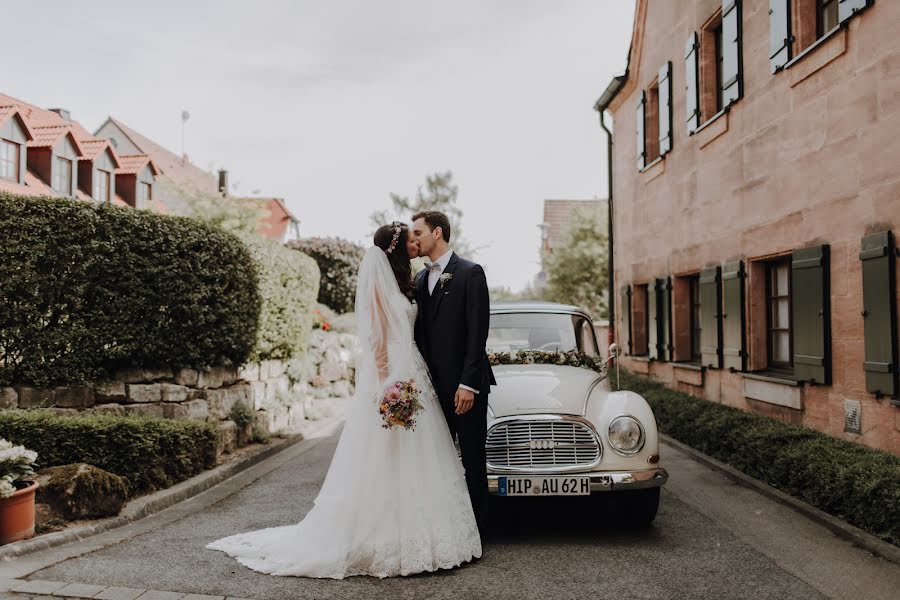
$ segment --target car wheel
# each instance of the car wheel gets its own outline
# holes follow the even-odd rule
[[[628,522],[636,526],[643,527],[649,526],[655,518],[658,510],[660,499],[660,487],[656,487],[647,489],[619,492],[617,495],[618,504]]]

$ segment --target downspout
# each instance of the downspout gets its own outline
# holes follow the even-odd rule
[[[608,324],[608,336],[607,345],[611,344],[616,341],[615,330],[615,284],[614,280],[613,205],[613,133],[607,128],[604,119],[605,112],[598,112],[600,125],[607,137],[607,159],[608,181],[608,224]]]
[[[616,294],[615,287],[613,221],[614,209],[613,166],[613,149],[614,145],[613,134],[604,122],[604,115],[609,105],[623,87],[628,77],[627,68],[624,74],[613,78],[601,96],[594,105],[594,109],[598,112],[600,125],[607,137],[608,212],[607,224],[608,230],[608,316],[609,321],[608,336],[608,344],[616,342],[615,307]]]

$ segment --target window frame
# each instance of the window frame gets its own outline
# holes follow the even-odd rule
[[[816,4],[815,8],[816,14],[816,28],[817,40],[822,38],[832,30],[840,26],[839,9],[839,0],[816,0]],[[834,14],[834,25],[826,29],[825,21],[826,11],[833,8]]]
[[[794,343],[793,320],[792,312],[793,304],[792,273],[792,259],[790,254],[765,261],[766,294],[765,298],[766,306],[766,346],[767,350],[766,361],[767,370],[783,374],[793,374],[794,366],[793,361]],[[779,331],[787,331],[788,337],[788,362],[774,360],[774,346],[773,342],[774,334]],[[780,327],[776,328],[773,324],[773,314],[774,302],[787,297],[787,327]],[[780,268],[784,268],[787,273],[787,295],[776,295],[773,291],[773,274]]]
[[[724,89],[723,85],[724,59],[724,22],[720,16],[717,23],[711,30],[715,47],[715,61],[714,65],[716,90],[716,109],[714,114],[717,114],[724,109]]]
[[[20,182],[21,159],[21,154],[22,144],[4,138],[0,138],[0,145],[4,150],[4,154],[0,154],[0,178],[18,183]],[[14,151],[15,155],[13,159],[7,158],[5,154],[10,148]],[[7,164],[12,166],[12,175],[6,175],[3,174],[7,168]]]
[[[660,153],[659,130],[659,112],[660,108],[659,99],[659,79],[655,78],[647,88],[646,93],[646,100],[644,114],[644,128],[645,170],[663,158]]]
[[[111,202],[111,184],[112,176],[111,172],[103,169],[96,169],[97,179],[94,186],[95,190],[94,199],[98,201],[107,203]],[[98,192],[102,188],[104,192],[102,195],[104,197],[98,197]],[[101,187],[100,182],[104,182]]]
[[[54,191],[67,196],[71,196],[73,192],[73,170],[74,166],[72,160],[62,156],[55,156],[55,166],[53,186]],[[67,185],[65,190],[61,189],[63,181],[63,167],[65,167]]]
[[[143,181],[139,181],[138,190],[138,202],[143,206],[144,203],[148,203],[152,202],[153,198],[152,188],[152,184]],[[144,193],[146,190],[146,194]]]

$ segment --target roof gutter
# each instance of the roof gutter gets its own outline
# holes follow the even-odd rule
[[[614,262],[613,223],[613,201],[614,197],[613,186],[613,134],[607,126],[604,120],[604,114],[609,105],[622,89],[628,77],[627,68],[625,74],[614,77],[594,105],[594,109],[598,112],[600,125],[607,137],[608,209],[608,303],[607,315],[609,324],[607,344],[613,343],[616,339]]]

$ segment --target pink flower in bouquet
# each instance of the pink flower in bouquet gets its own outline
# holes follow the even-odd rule
[[[399,381],[387,387],[379,407],[379,411],[383,419],[382,428],[389,429],[395,427],[411,430],[416,427],[415,414],[424,408],[419,399],[419,392],[416,387],[414,379],[406,381]]]

